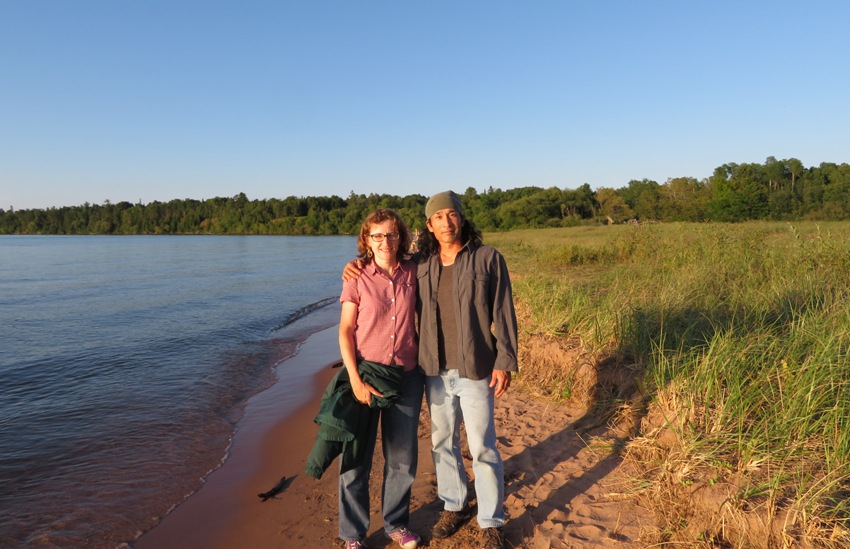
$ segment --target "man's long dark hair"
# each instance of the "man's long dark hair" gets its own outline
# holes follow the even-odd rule
[[[416,249],[421,255],[421,259],[426,259],[440,252],[440,247],[439,242],[432,232],[426,228],[421,231],[416,241]],[[480,246],[483,242],[483,237],[481,231],[475,227],[473,223],[467,218],[463,218],[463,225],[461,231],[461,243],[465,244],[470,241],[476,245]]]

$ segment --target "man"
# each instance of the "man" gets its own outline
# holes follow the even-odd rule
[[[482,531],[482,549],[501,549],[504,544],[504,469],[497,446],[494,415],[494,399],[504,394],[510,386],[512,372],[517,372],[517,324],[507,266],[501,254],[492,247],[482,245],[481,233],[463,215],[460,199],[453,191],[433,195],[426,204],[427,230],[418,239],[419,343],[419,364],[426,375],[425,394],[431,417],[432,454],[437,475],[438,496],[444,503],[444,511],[432,531],[433,538],[448,538],[469,518],[467,478],[460,449],[460,421],[464,422],[473,463],[478,513],[477,520]],[[347,267],[344,278],[355,273]]]
[[[432,196],[426,204],[426,231],[419,240],[418,288],[420,299],[419,363],[426,375],[426,397],[431,417],[432,455],[437,473],[438,495],[444,503],[444,511],[432,531],[433,538],[444,538],[453,535],[467,518],[467,479],[460,451],[460,421],[464,422],[473,463],[478,512],[477,520],[482,532],[482,549],[501,549],[504,544],[504,469],[497,446],[494,416],[494,398],[503,395],[510,385],[511,373],[517,371],[517,324],[507,266],[501,254],[492,247],[482,245],[481,234],[463,215],[460,199],[453,191],[446,191]]]

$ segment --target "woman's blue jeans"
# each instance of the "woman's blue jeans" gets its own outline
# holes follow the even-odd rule
[[[444,509],[448,511],[461,511],[467,503],[467,478],[460,447],[460,421],[465,423],[468,446],[473,459],[478,512],[478,523],[481,528],[500,527],[506,522],[503,505],[504,493],[504,468],[497,446],[494,415],[494,389],[489,387],[490,377],[483,380],[473,380],[460,377],[457,370],[442,370],[440,376],[426,376],[426,396],[431,417],[432,454],[436,471],[439,497],[444,503]]]
[[[383,473],[382,506],[385,532],[389,533],[408,526],[411,487],[416,475],[418,456],[418,429],[424,386],[424,376],[419,369],[404,373],[401,396],[393,405],[373,415],[369,430],[369,437],[362,465],[341,475],[339,481],[339,538],[348,541],[361,541],[368,531],[370,514],[369,497],[369,482],[377,436],[378,425],[380,424],[382,436],[382,447],[385,464]]]

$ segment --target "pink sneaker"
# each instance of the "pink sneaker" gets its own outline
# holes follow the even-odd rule
[[[406,528],[403,527],[389,534],[389,537],[399,545],[403,549],[416,549],[421,541],[420,536],[412,532]]]

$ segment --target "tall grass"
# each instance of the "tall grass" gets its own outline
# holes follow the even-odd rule
[[[624,364],[638,365],[647,401],[664,415],[690,462],[685,460],[679,482],[734,479],[740,508],[763,508],[773,515],[793,513],[795,533],[816,524],[843,528],[850,513],[850,337],[850,223],[812,224],[749,223],[745,224],[667,224],[539,230],[486,235],[486,240],[504,252],[514,276],[516,298],[531,312],[521,330],[524,338],[542,334],[580,338],[593,354],[616,354]]]

